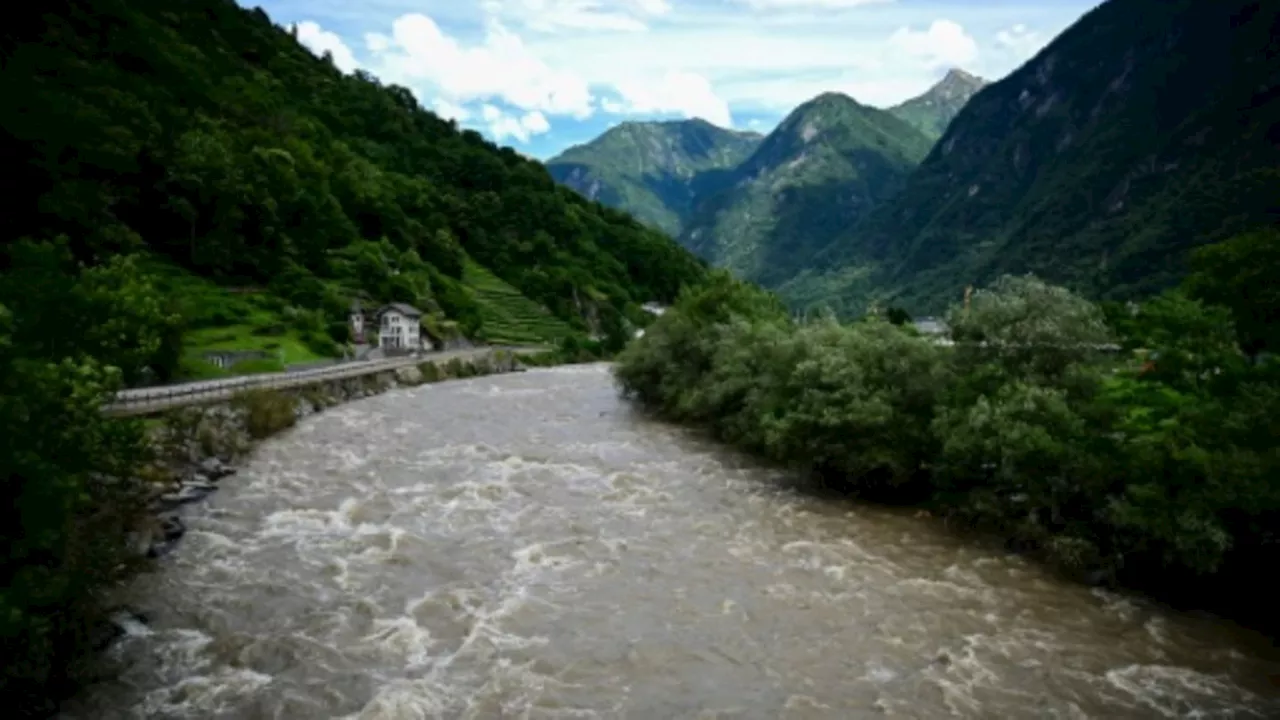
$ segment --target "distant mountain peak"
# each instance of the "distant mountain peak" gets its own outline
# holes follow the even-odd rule
[[[986,80],[959,68],[950,68],[941,80],[920,95],[889,109],[891,113],[913,125],[932,138],[937,139],[941,136],[950,122],[976,93],[990,83]]]
[[[983,87],[989,83],[989,81],[958,68],[951,68],[941,80],[926,92],[924,96],[935,95],[947,97],[962,97],[965,101]]]
[[[961,68],[955,67],[949,69],[940,84],[950,82],[959,82],[983,84],[987,84],[988,81],[976,75],[970,73]]]
[[[643,222],[674,235],[678,233],[692,203],[693,187],[702,178],[734,167],[747,158],[761,141],[762,134],[720,127],[702,118],[631,120],[622,122],[587,143],[570,147],[545,163],[554,179],[587,197],[607,205],[629,211]]]

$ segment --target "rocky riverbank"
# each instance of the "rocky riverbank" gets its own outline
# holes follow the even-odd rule
[[[260,441],[292,426],[299,420],[333,406],[386,392],[399,387],[413,387],[424,383],[524,370],[523,364],[511,352],[496,350],[490,355],[466,361],[456,358],[443,362],[429,360],[382,373],[325,382],[289,390],[250,391],[225,403],[174,409],[157,417],[151,432],[156,459],[142,471],[153,490],[147,510],[148,520],[133,540],[139,554],[154,559],[171,552],[186,532],[184,516],[190,506],[217,491],[220,483],[236,472],[237,465]]]

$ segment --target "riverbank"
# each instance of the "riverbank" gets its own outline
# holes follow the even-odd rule
[[[139,531],[133,543],[139,553],[154,559],[169,553],[186,532],[183,509],[215,492],[223,479],[235,474],[238,463],[261,441],[290,428],[300,420],[334,406],[388,392],[393,389],[485,375],[521,371],[525,365],[519,358],[539,358],[539,354],[518,355],[504,350],[494,350],[491,354],[468,360],[453,357],[446,361],[427,359],[420,363],[364,376],[327,381],[287,390],[266,389],[243,392],[226,402],[167,410],[150,418],[148,432],[156,459],[141,470],[153,492],[147,509],[153,521]]]
[[[1082,298],[1030,278],[1006,278],[951,313],[949,345],[875,318],[845,325],[829,320],[795,324],[774,297],[722,276],[679,302],[618,358],[615,374],[625,393],[665,419],[706,428],[715,438],[818,478],[829,490],[883,502],[923,507],[954,525],[1003,538],[1009,549],[1041,558],[1090,585],[1138,588],[1176,605],[1219,611],[1274,634],[1278,623],[1253,579],[1280,560],[1280,501],[1274,479],[1280,471],[1275,439],[1280,436],[1280,365],[1245,360],[1225,312],[1172,293],[1112,317]]]
[[[938,720],[960,717],[1020,718],[1275,717],[1278,704],[1266,677],[1280,670],[1274,653],[1228,623],[1167,611],[1140,598],[1065,583],[1027,559],[969,539],[910,512],[782,487],[791,476],[676,426],[651,420],[620,399],[607,366],[584,364],[399,390],[332,408],[258,446],[203,510],[192,513],[183,546],[119,594],[148,618],[109,650],[118,677],[91,688],[64,707],[63,720],[278,718],[708,717],[813,720],[886,716]]]

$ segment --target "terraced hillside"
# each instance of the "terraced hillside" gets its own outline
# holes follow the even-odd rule
[[[463,268],[463,281],[477,304],[481,321],[482,339],[490,343],[503,344],[532,345],[556,342],[575,332],[568,324],[551,314],[514,288],[480,265],[468,261]]]

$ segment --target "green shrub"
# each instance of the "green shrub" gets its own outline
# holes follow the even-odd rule
[[[324,357],[339,357],[342,353],[341,347],[330,337],[316,332],[309,331],[304,333],[301,338],[306,347],[317,355]]]
[[[345,344],[351,340],[350,326],[347,322],[341,321],[334,321],[327,324],[327,332],[329,337],[337,344]]]
[[[446,362],[443,369],[444,376],[448,378],[457,378],[464,377],[465,370],[463,361],[459,357],[454,357]]]
[[[419,364],[418,368],[423,378],[424,383],[433,383],[442,380],[442,374],[440,369],[434,362],[428,361]]]
[[[718,437],[782,463],[818,471],[821,477],[882,499],[928,502],[954,518],[1002,535],[1016,548],[1036,551],[1073,571],[1188,595],[1208,591],[1219,599],[1245,598],[1265,611],[1268,601],[1247,589],[1256,572],[1280,562],[1274,527],[1280,526],[1280,453],[1280,362],[1245,362],[1227,312],[1170,293],[1130,310],[1111,307],[1112,329],[1098,308],[1076,295],[1031,278],[1003,278],[949,314],[955,345],[945,345],[874,317],[845,326],[829,320],[796,325],[755,289],[719,276],[700,289],[688,292],[620,355],[613,370],[624,393],[665,417],[706,427]],[[1146,348],[1146,364],[1114,354],[1116,336],[1125,348]],[[582,349],[578,341],[563,344],[559,354]]]
[[[246,428],[250,436],[255,439],[263,439],[293,426],[296,422],[294,398],[276,390],[262,389],[246,391],[238,394],[232,401],[232,406],[244,412]]]

